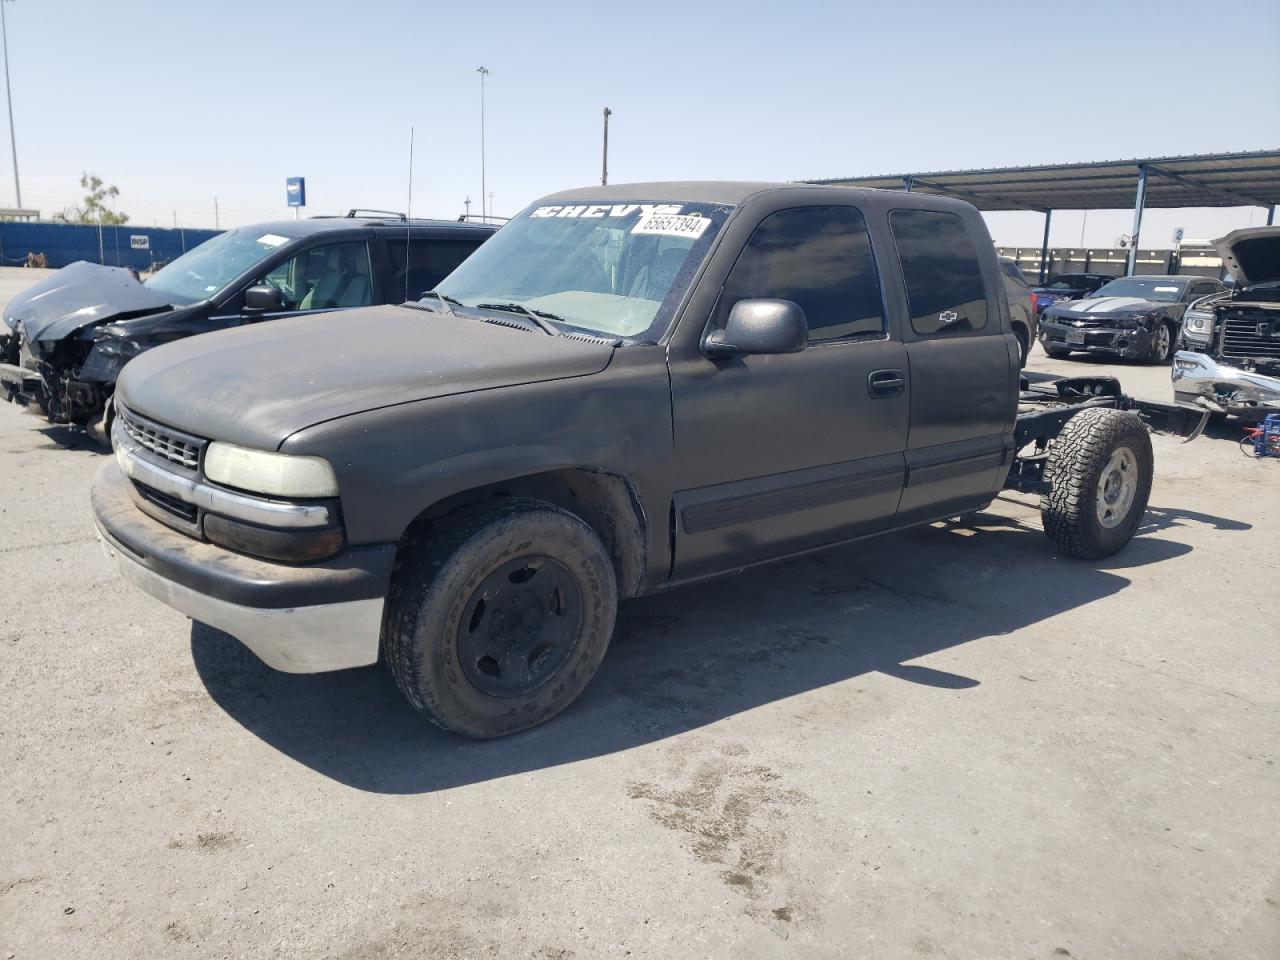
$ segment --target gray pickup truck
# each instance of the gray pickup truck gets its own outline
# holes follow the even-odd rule
[[[442,727],[476,738],[504,735],[550,719],[583,692],[609,645],[619,599],[982,508],[1006,487],[1043,494],[1044,529],[1064,554],[1105,557],[1131,539],[1145,511],[1153,470],[1146,419],[1189,433],[1200,414],[1128,399],[1110,377],[1082,377],[1025,387],[996,254],[978,211],[963,202],[923,195],[825,187],[711,182],[594,187],[549,196],[522,212],[419,302],[219,332],[158,348],[130,361],[118,382],[114,461],[103,465],[90,494],[100,536],[128,581],[190,616],[236,636],[273,668],[307,673],[385,662],[408,701]]]

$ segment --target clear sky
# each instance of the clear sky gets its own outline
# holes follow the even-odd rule
[[[92,171],[120,188],[119,206],[142,224],[213,226],[216,195],[223,227],[286,215],[284,179],[307,176],[310,214],[363,206],[403,210],[406,204],[409,127],[417,128],[413,213],[454,218],[468,195],[479,212],[479,64],[492,70],[487,82],[487,179],[499,214],[511,214],[545,192],[599,181],[601,108],[610,106],[610,179],[791,179],[1280,148],[1280,2],[1273,0],[1033,3],[675,2],[432,2],[245,0],[13,0],[5,3],[23,203],[49,214],[77,199],[80,171]],[[1175,225],[1200,238],[1265,219],[1265,212],[1246,209],[1147,213],[1142,245],[1165,246]],[[1038,214],[991,214],[996,242],[1039,244],[1042,221]],[[1128,228],[1128,212],[1089,214],[1086,244],[1109,245]],[[1081,214],[1065,212],[1054,216],[1054,244],[1080,242]],[[0,151],[0,205],[13,203],[12,169]]]

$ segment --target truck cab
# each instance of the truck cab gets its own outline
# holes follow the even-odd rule
[[[305,673],[384,661],[407,700],[434,722],[469,737],[496,737],[549,719],[580,694],[606,652],[618,600],[985,507],[1006,484],[1045,495],[1046,531],[1065,553],[1094,558],[1119,550],[1137,530],[1150,488],[1151,450],[1144,425],[1109,377],[1025,391],[998,260],[983,221],[973,206],[944,197],[833,187],[712,182],[598,186],[547,196],[521,213],[418,302],[223,332],[156,349],[130,363],[118,385],[117,461],[102,468],[91,493],[100,536],[127,578],[157,598],[239,638],[272,667]],[[341,357],[324,347],[337,327],[377,329],[379,334],[346,342]]]

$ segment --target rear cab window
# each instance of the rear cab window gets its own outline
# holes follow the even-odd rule
[[[723,327],[734,304],[743,299],[765,298],[790,300],[802,307],[808,323],[810,343],[883,337],[886,327],[880,280],[865,220],[860,210],[846,205],[786,209],[767,216],[754,230],[728,276],[713,319],[713,327]]]
[[[989,311],[981,265],[974,242],[960,216],[945,211],[900,209],[890,212],[890,225],[903,275],[912,327],[916,334],[927,337],[956,335],[981,331],[986,327]]]

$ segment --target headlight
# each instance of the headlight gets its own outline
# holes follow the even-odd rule
[[[4,323],[11,331],[16,332],[18,322],[16,318],[11,316],[6,316],[4,319]]]
[[[1213,319],[1213,314],[1196,311],[1187,311],[1184,320],[1184,329],[1186,333],[1205,337],[1209,336],[1212,329]]]
[[[207,478],[213,482],[257,493],[294,498],[331,497],[339,495],[337,480],[331,465],[320,457],[289,455],[250,449],[223,442],[212,442],[205,452],[204,471]]]

